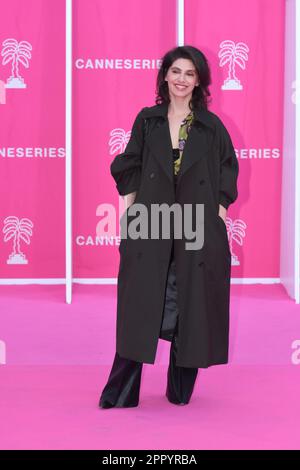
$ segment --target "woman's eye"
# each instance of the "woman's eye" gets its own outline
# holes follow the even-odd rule
[[[187,73],[186,75],[189,77],[194,77],[194,73]],[[180,71],[174,70],[173,69],[173,74],[178,74],[179,72]]]

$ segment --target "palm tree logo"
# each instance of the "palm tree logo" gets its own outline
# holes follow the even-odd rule
[[[220,43],[220,50],[218,56],[220,59],[219,65],[222,67],[228,63],[228,76],[225,80],[221,88],[223,90],[242,90],[243,86],[241,85],[240,80],[236,77],[235,70],[235,64],[239,65],[244,71],[245,67],[245,63],[248,59],[248,55],[249,49],[245,43],[241,42],[235,43],[230,40],[225,40]]]
[[[123,153],[129,141],[131,134],[131,130],[127,131],[127,132],[122,128],[114,128],[110,133],[110,138],[109,142],[110,150],[110,155],[112,155],[116,152],[121,153]]]
[[[228,236],[231,255],[231,264],[234,266],[240,265],[240,262],[237,255],[233,252],[233,241],[234,241],[239,244],[238,245],[242,246],[243,244],[243,239],[246,235],[245,230],[247,226],[243,220],[241,219],[237,219],[233,220],[229,217],[227,215],[226,219],[226,223],[227,233]]]
[[[13,238],[13,252],[9,255],[9,259],[7,260],[7,264],[29,264],[25,254],[21,252],[20,247],[20,240],[22,240],[29,245],[30,241],[30,236],[32,236],[32,232],[33,224],[28,218],[24,218],[20,219],[14,216],[9,216],[5,218],[3,231],[4,235],[4,242],[6,242]]]
[[[3,41],[1,54],[3,58],[2,65],[5,65],[12,61],[11,76],[7,79],[6,88],[16,88],[14,89],[26,88],[26,84],[22,78],[19,73],[19,63],[28,69],[29,65],[29,59],[31,59],[31,53],[32,47],[30,43],[26,41],[21,41],[19,42],[12,38],[10,38]]]
[[[4,81],[0,79],[0,104],[6,104],[6,94],[5,83]]]

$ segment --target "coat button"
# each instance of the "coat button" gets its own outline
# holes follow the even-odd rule
[[[155,174],[153,171],[150,175],[150,178],[154,178]]]
[[[198,265],[199,267],[203,265],[205,263],[202,261],[198,263]]]
[[[200,186],[201,185],[206,181],[204,179],[200,179],[199,182]]]

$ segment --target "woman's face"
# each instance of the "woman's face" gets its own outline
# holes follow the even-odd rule
[[[192,96],[192,93],[195,86],[199,84],[198,75],[195,67],[192,61],[188,59],[182,58],[175,60],[169,68],[165,79],[168,83],[169,92],[170,98],[173,96],[177,98],[178,97],[184,98],[182,97]]]

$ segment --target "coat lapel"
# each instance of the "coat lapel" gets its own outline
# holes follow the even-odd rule
[[[162,118],[157,121],[155,126],[147,139],[147,144],[151,152],[154,156],[169,180],[173,183],[173,176],[174,170],[173,166],[172,143],[168,119],[167,115],[168,111],[168,103],[164,103],[150,107],[144,109],[143,116],[144,118],[157,116]],[[180,169],[178,173],[177,186],[179,185],[184,174],[200,159],[204,157],[208,150],[207,137],[205,131],[205,125],[214,129],[214,123],[208,111],[204,109],[195,109],[195,119],[188,136],[183,152]]]

